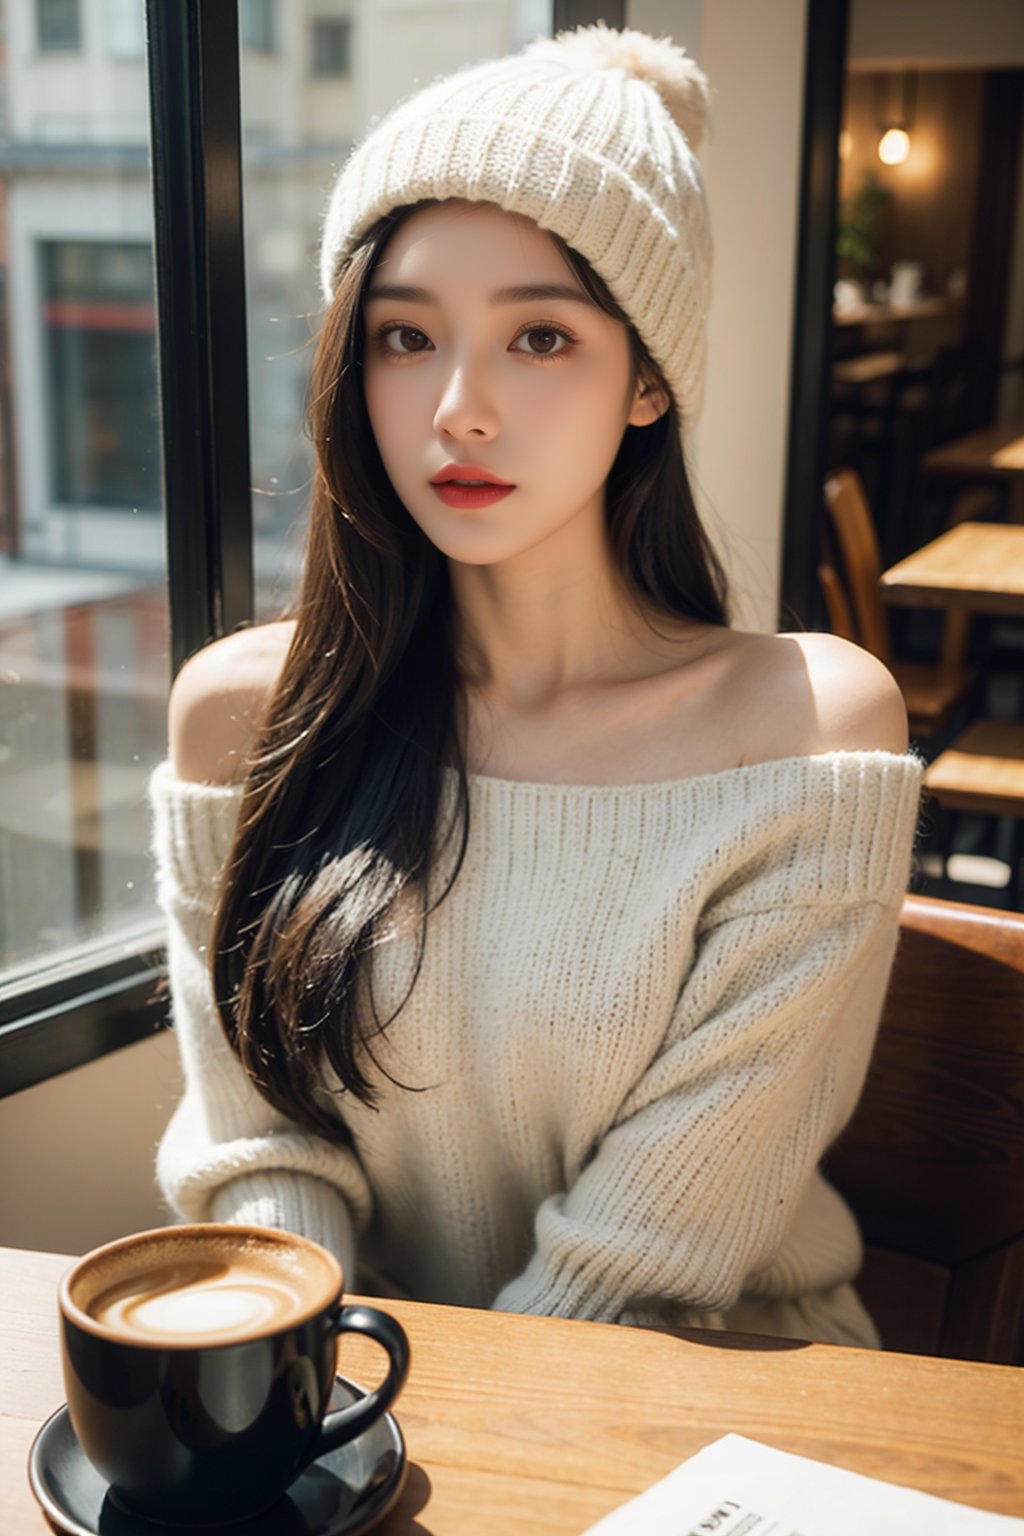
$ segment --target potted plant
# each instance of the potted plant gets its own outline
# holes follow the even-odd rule
[[[867,286],[878,271],[878,252],[876,222],[879,211],[892,197],[891,191],[882,185],[871,170],[864,170],[860,188],[840,207],[836,249],[839,277],[854,278]]]

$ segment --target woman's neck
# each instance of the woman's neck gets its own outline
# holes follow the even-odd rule
[[[619,579],[610,561],[534,560],[528,555],[502,566],[451,565],[451,582],[456,611],[456,635],[463,676],[472,689],[498,703],[539,707],[576,688],[633,675],[639,650],[657,643],[636,604]]]

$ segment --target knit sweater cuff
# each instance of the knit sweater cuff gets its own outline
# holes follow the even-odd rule
[[[314,1226],[328,1232],[337,1230],[339,1218],[330,1214],[337,1203],[348,1229],[362,1231],[372,1215],[372,1198],[367,1180],[352,1150],[299,1130],[258,1133],[211,1141],[205,1114],[195,1095],[185,1094],[161,1141],[158,1156],[158,1181],[171,1206],[187,1221],[207,1221],[215,1210],[223,1213],[215,1219],[242,1219],[232,1215],[233,1201],[243,1192],[257,1190],[260,1199],[273,1196],[278,1219],[268,1224],[288,1227],[308,1215]],[[234,1191],[234,1196],[222,1196],[224,1191]]]
[[[220,1222],[257,1225],[297,1233],[321,1244],[339,1259],[348,1284],[355,1275],[355,1239],[351,1220],[342,1198],[329,1184],[313,1176],[304,1176],[289,1172],[262,1171],[242,1176],[219,1188],[211,1203],[211,1219]]]
[[[496,1311],[547,1316],[572,1316],[590,1321],[617,1322],[626,1302],[626,1295],[620,1296],[579,1285],[570,1260],[563,1272],[556,1263],[547,1262],[544,1255],[535,1253],[526,1268],[503,1287],[491,1305]]]

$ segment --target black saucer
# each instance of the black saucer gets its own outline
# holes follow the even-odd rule
[[[399,1497],[405,1479],[406,1455],[402,1434],[392,1413],[386,1413],[351,1443],[326,1455],[306,1469],[272,1508],[259,1516],[222,1526],[173,1526],[131,1515],[118,1508],[108,1496],[108,1486],[83,1455],[71,1424],[66,1405],[62,1407],[40,1429],[30,1451],[28,1470],[32,1490],[50,1521],[68,1536],[207,1536],[339,1536],[351,1536],[366,1531],[389,1511]],[[331,1408],[342,1408],[365,1394],[339,1375],[331,1401]]]

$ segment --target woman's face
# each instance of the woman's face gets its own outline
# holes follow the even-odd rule
[[[578,283],[553,240],[530,221],[487,204],[449,202],[421,209],[407,217],[385,248],[368,286],[365,302],[365,391],[370,421],[386,471],[403,504],[427,536],[448,558],[478,566],[504,561],[537,546],[573,522],[601,525],[604,512],[604,485],[627,424],[645,424],[660,415],[661,403],[633,382],[627,331],[621,322],[596,307]],[[513,488],[502,493],[439,484],[454,469],[469,480],[485,472]]]

